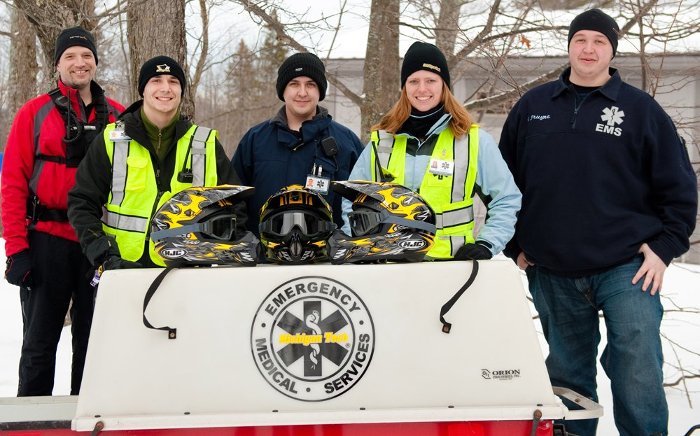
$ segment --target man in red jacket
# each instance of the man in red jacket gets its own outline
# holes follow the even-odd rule
[[[55,358],[66,312],[71,301],[73,359],[72,363],[71,394],[79,394],[94,304],[94,292],[90,283],[92,267],[83,255],[75,233],[67,218],[67,193],[74,186],[77,167],[92,140],[108,123],[113,122],[124,108],[121,104],[105,97],[102,89],[94,80],[98,59],[93,36],[81,27],[62,30],[56,41],[55,65],[59,78],[57,88],[27,102],[17,113],[7,140],[1,181],[2,197],[2,214],[7,262],[5,277],[9,283],[19,286],[23,320],[23,341],[19,370],[18,396],[51,395],[54,387]]]

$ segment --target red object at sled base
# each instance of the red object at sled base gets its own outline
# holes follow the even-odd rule
[[[108,436],[528,436],[532,435],[533,421],[476,421],[474,422],[445,422],[393,423],[335,424],[272,426],[203,428],[194,428],[102,431],[96,434]],[[0,436],[68,436],[89,435],[91,432],[78,432],[67,429],[52,429],[32,430],[22,430],[0,431]],[[536,436],[553,436],[553,421],[544,419],[537,424]]]

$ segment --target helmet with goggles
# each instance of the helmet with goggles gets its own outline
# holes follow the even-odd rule
[[[330,261],[335,264],[350,262],[395,261],[421,261],[433,246],[436,229],[434,212],[420,195],[399,184],[384,182],[356,181],[331,182],[333,190],[353,202],[348,218],[351,230],[351,237],[337,231],[328,241]]]
[[[161,256],[167,266],[227,264],[255,265],[258,261],[260,250],[259,241],[251,232],[236,234],[236,216],[234,206],[253,193],[254,188],[234,185],[222,185],[213,187],[193,187],[177,193],[160,207],[151,221],[151,239],[154,244],[155,252]]]
[[[270,196],[261,208],[259,229],[261,242],[265,250],[265,255],[267,259],[275,263],[298,264],[327,260],[327,240],[337,226],[333,223],[331,208],[324,198],[319,194],[305,188],[300,185],[290,185]]]

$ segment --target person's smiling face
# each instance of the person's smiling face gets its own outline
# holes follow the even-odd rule
[[[157,112],[167,116],[175,116],[181,102],[182,89],[179,81],[175,76],[167,74],[151,77],[143,90],[144,106],[145,110]]]
[[[91,50],[85,47],[79,46],[71,46],[62,53],[56,66],[61,82],[72,88],[80,90],[89,87],[91,82],[95,76],[96,70],[96,62],[93,54]]]
[[[423,70],[419,70],[408,76],[405,86],[407,96],[413,108],[419,111],[424,112],[428,111],[436,107],[442,103],[443,80],[438,74]]]
[[[606,36],[600,32],[589,30],[582,30],[575,33],[569,45],[569,60],[571,67],[570,81],[575,84],[583,86],[602,86],[609,78],[609,68],[613,55],[613,49],[612,45]]]

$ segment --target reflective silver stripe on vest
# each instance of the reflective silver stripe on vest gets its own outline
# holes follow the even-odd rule
[[[146,218],[122,215],[117,213],[108,211],[106,208],[103,208],[102,222],[109,227],[120,230],[145,233],[149,220]]]
[[[451,255],[453,257],[456,255],[458,250],[463,246],[465,241],[465,237],[463,236],[450,236],[449,239],[450,239]]]
[[[473,221],[473,208],[474,207],[470,206],[465,208],[446,212],[440,214],[436,214],[436,227],[439,229],[459,225],[466,224]]]
[[[212,130],[206,127],[200,127],[198,126],[193,134],[191,146],[192,161],[192,165],[191,169],[193,177],[192,186],[204,186],[206,161],[206,142]]]
[[[378,138],[378,142],[376,146],[377,154],[376,158],[384,169],[388,169],[389,162],[394,142],[394,136],[390,134],[385,131],[378,131],[377,134]]]
[[[114,146],[112,169],[112,197],[111,204],[119,206],[124,199],[127,173],[127,160],[130,140],[118,140],[113,142]]]
[[[465,200],[465,187],[469,162],[469,135],[466,134],[455,140],[453,149],[454,151],[454,159],[453,186],[451,196],[451,200],[453,203]],[[462,222],[468,222],[472,220],[471,218]]]

